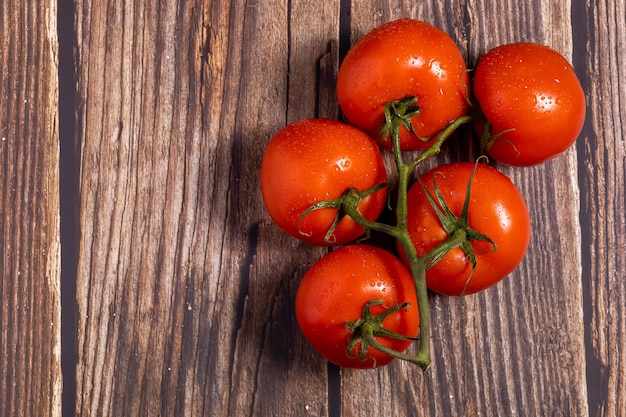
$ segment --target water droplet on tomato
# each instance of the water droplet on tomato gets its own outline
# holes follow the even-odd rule
[[[409,65],[417,67],[420,67],[424,65],[424,60],[420,57],[411,57],[409,60]]]

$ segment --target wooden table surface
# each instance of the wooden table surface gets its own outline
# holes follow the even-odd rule
[[[0,416],[626,416],[626,192],[626,1],[481,0],[395,1],[357,0],[222,1],[217,0],[1,1],[0,19]],[[330,366],[305,342],[294,319],[294,296],[301,276],[326,250],[293,241],[273,225],[264,209],[258,185],[260,159],[270,136],[289,122],[312,116],[339,117],[333,88],[338,64],[352,43],[375,26],[401,16],[426,20],[452,35],[472,68],[480,54],[499,44],[521,40],[548,44],[571,60],[585,90],[588,110],[584,129],[575,146],[547,164],[523,170],[499,166],[518,185],[529,206],[533,228],[529,251],[521,266],[504,281],[483,293],[462,298],[430,297],[433,367],[426,372],[399,361],[379,370],[353,371]],[[466,159],[473,152],[448,147],[439,162]]]

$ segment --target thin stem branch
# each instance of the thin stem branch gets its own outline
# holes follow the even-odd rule
[[[474,113],[465,115],[458,118],[451,123],[437,135],[436,139],[430,147],[419,155],[418,157],[408,164],[410,172],[427,159],[436,155],[441,151],[441,147],[445,140],[451,136],[457,129],[463,125],[474,121],[480,118],[480,113]]]
[[[374,348],[393,357],[419,365],[425,371],[431,366],[428,290],[426,283],[426,270],[439,260],[452,249],[461,245],[467,238],[465,231],[461,229],[450,235],[448,239],[421,257],[419,256],[408,231],[407,218],[408,211],[407,198],[410,175],[422,162],[438,154],[444,141],[461,126],[477,119],[477,114],[464,115],[451,123],[437,135],[432,145],[409,163],[405,163],[400,145],[400,129],[404,126],[411,131],[410,118],[419,113],[419,108],[415,105],[416,97],[408,97],[402,100],[388,104],[385,110],[385,125],[382,130],[392,140],[392,147],[399,178],[396,211],[396,226],[365,219],[358,209],[358,204],[347,204],[343,207],[346,214],[366,229],[383,232],[397,239],[404,251],[408,260],[415,287],[420,321],[419,348],[417,354],[413,356],[394,350],[383,345],[377,340],[368,319],[359,324],[364,341]]]

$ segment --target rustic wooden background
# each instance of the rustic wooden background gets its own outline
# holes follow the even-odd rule
[[[226,1],[214,0],[48,0],[34,1],[0,0],[0,416],[626,416],[626,198],[625,194],[626,78],[626,1],[447,0],[399,1],[353,0]],[[501,284],[481,294],[462,298],[431,297],[434,365],[427,373],[399,361],[382,370],[352,371],[329,366],[308,346],[295,324],[293,302],[300,276],[325,250],[298,243],[277,230],[264,211],[258,185],[259,163],[269,137],[288,122],[311,116],[338,117],[333,87],[338,63],[351,44],[376,25],[402,16],[425,19],[451,34],[472,66],[487,49],[505,42],[524,40],[549,44],[572,61],[587,93],[588,117],[576,147],[546,165],[523,170],[503,167],[525,194],[534,226],[530,250],[521,267]],[[441,156],[441,161],[470,158],[473,150],[456,150],[453,143]]]

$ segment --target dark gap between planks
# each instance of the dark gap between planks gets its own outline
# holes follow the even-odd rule
[[[591,248],[594,244],[594,231],[589,220],[592,216],[593,206],[590,197],[594,192],[585,173],[585,167],[588,162],[588,155],[584,138],[594,138],[589,102],[587,104],[587,114],[583,129],[576,143],[578,163],[578,185],[580,192],[580,205],[579,220],[581,231],[582,293],[583,299],[584,335],[588,405],[589,415],[600,415],[603,406],[607,383],[604,366],[594,354],[592,330],[593,302],[593,295],[591,291],[592,269]],[[584,7],[571,7],[572,32],[573,40],[572,63],[583,88],[586,93],[590,91],[591,80],[587,63],[588,55],[593,55],[594,51],[587,49],[587,40],[590,45],[598,45],[594,40],[594,33],[590,28],[594,19],[593,13],[595,9]]]
[[[63,381],[62,402],[62,416],[75,416],[77,387],[76,371],[78,362],[77,341],[77,319],[78,307],[76,298],[77,288],[78,244],[79,230],[79,148],[76,139],[77,124],[75,109],[75,73],[74,48],[76,41],[76,35],[74,31],[74,21],[75,7],[72,0],[59,0],[57,4],[58,68],[58,112],[60,151],[59,167],[61,270],[61,367]]]

